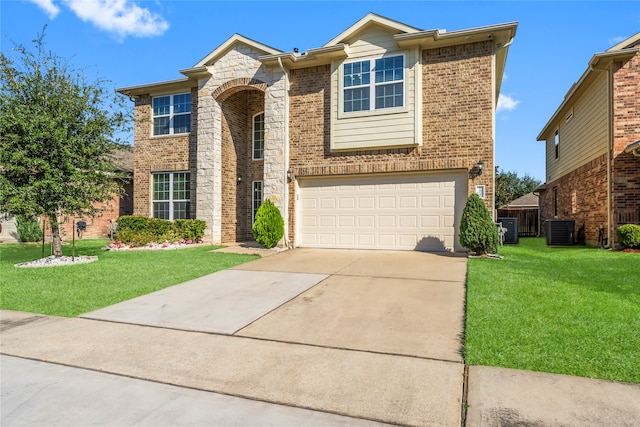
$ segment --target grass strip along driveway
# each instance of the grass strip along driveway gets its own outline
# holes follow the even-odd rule
[[[520,245],[501,247],[502,260],[488,259],[468,259],[468,270],[465,360],[468,365],[483,365],[557,373],[635,383],[640,383],[640,253],[628,253],[581,247],[547,247],[543,238],[520,239]]]
[[[68,317],[72,317],[215,272],[255,259],[256,255],[244,255],[210,252],[217,247],[207,246],[173,250],[133,251],[102,251],[102,247],[108,244],[108,239],[76,241],[76,256],[98,256],[98,261],[93,263],[40,268],[15,268],[14,264],[41,258],[41,246],[29,244],[0,244],[0,308]],[[63,255],[71,255],[71,245],[64,245]],[[50,248],[48,244],[44,254],[50,254]]]

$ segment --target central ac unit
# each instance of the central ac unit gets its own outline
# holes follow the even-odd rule
[[[575,220],[546,220],[546,231],[547,245],[552,246],[570,246],[575,244]]]

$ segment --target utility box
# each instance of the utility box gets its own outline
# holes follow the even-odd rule
[[[518,244],[518,219],[516,218],[502,217],[498,218],[498,222],[502,223],[502,227],[506,228],[506,232],[504,236],[504,244]]]
[[[575,220],[546,220],[546,237],[548,246],[570,246],[575,244]]]

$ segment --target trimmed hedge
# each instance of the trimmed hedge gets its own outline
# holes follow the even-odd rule
[[[160,243],[166,241],[174,243],[179,241],[192,242],[196,242],[201,241],[207,224],[202,220],[188,220],[182,219],[171,221],[155,218],[151,218],[136,216],[120,216],[117,221],[117,230],[114,236],[114,240],[127,244],[133,244],[136,246],[143,246],[151,242]]]
[[[284,234],[284,222],[281,214],[279,210],[268,198],[259,208],[256,215],[253,227],[253,235],[257,243],[266,248],[273,248],[280,240]]]
[[[625,248],[640,248],[640,225],[631,224],[627,224],[619,227],[616,231],[616,235],[618,243]]]
[[[496,253],[499,245],[499,235],[497,227],[492,218],[488,209],[480,197],[476,193],[472,193],[469,197],[465,205],[462,216],[460,227],[460,242],[462,246],[479,255],[483,255],[489,253]]]

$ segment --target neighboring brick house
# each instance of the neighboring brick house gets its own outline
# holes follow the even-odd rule
[[[74,224],[80,221],[85,221],[87,225],[82,237],[85,238],[104,238],[109,236],[111,221],[116,221],[119,216],[126,215],[131,215],[133,212],[133,182],[130,175],[133,173],[133,153],[129,150],[119,150],[113,154],[114,164],[117,168],[116,172],[121,172],[130,176],[121,182],[124,191],[122,195],[114,196],[113,199],[103,203],[97,203],[93,206],[102,211],[93,218],[80,216],[76,217],[65,216],[61,218],[61,233],[63,240],[68,241],[73,239],[72,233],[75,231]],[[45,221],[46,231],[45,236],[51,238],[51,233],[48,221]]]
[[[603,52],[595,54],[589,62],[588,67],[578,82],[572,86],[561,104],[538,136],[538,141],[546,141],[546,184],[541,188],[540,201],[541,222],[552,219],[576,220],[576,230],[584,224],[587,245],[596,245],[598,241],[598,231],[603,228],[604,237],[611,246],[615,246],[615,231],[618,226],[629,223],[640,224],[640,53],[640,33]]]
[[[254,213],[265,198],[273,201],[283,214],[286,229],[285,246],[419,250],[461,250],[457,237],[460,219],[467,196],[477,190],[491,210],[494,203],[494,165],[495,111],[508,50],[518,26],[514,23],[450,32],[438,30],[424,31],[371,13],[321,47],[302,52],[283,52],[236,34],[196,64],[180,72],[187,78],[117,89],[135,101],[134,214],[172,219],[189,217],[205,220],[208,226],[205,239],[214,243],[250,240]]]

